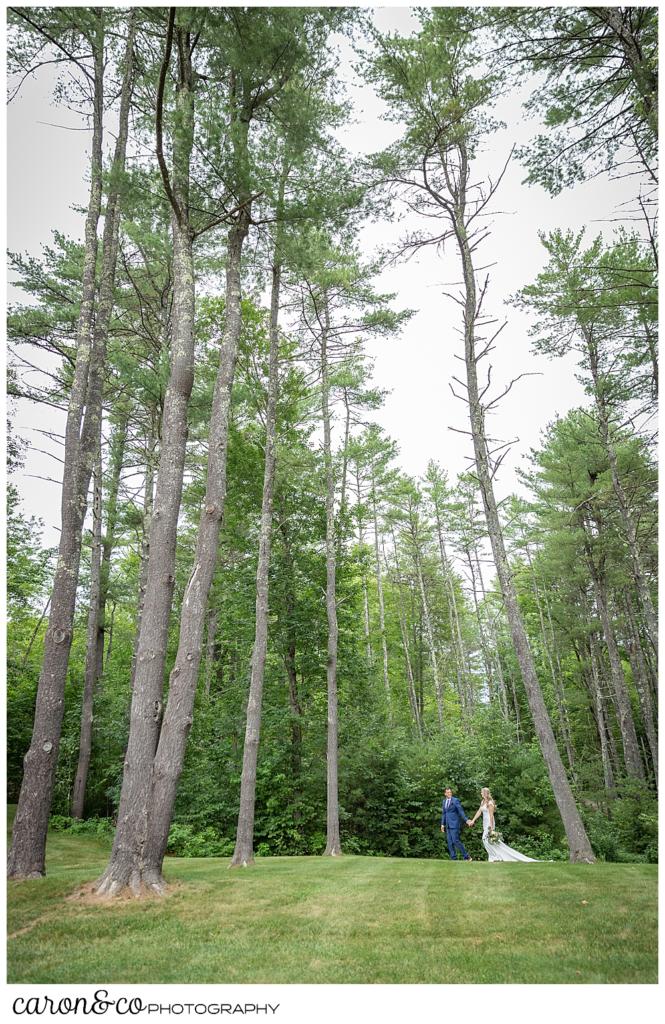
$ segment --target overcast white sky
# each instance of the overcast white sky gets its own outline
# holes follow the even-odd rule
[[[495,203],[504,212],[495,218],[492,234],[479,254],[482,264],[493,264],[487,309],[509,322],[492,357],[497,386],[524,372],[540,373],[517,384],[491,422],[495,437],[520,439],[502,466],[498,486],[501,497],[519,486],[515,473],[530,448],[538,445],[541,431],[553,418],[585,400],[575,377],[573,360],[550,361],[531,354],[527,317],[504,304],[507,298],[533,279],[544,262],[537,231],[588,226],[589,233],[612,228],[606,221],[626,198],[627,184],[602,179],[568,190],[554,200],[539,187],[522,185],[525,171],[515,160],[509,167]],[[459,308],[441,293],[460,276],[454,249],[443,257],[428,249],[418,258],[385,272],[379,287],[397,293],[396,305],[419,311],[396,340],[372,343],[376,385],[391,392],[376,418],[399,445],[402,469],[417,476],[423,473],[430,458],[439,461],[452,477],[468,467],[468,440],[448,428],[467,429],[466,408],[452,396],[448,382],[460,372]],[[90,133],[80,130],[81,122],[70,112],[51,103],[53,80],[47,69],[26,83],[8,110],[8,247],[37,256],[55,228],[74,238],[83,238],[83,216],[71,208],[87,203],[87,162]],[[29,511],[45,520],[44,542],[56,544],[59,519],[59,486],[34,477],[57,477],[61,467],[56,461],[32,451],[17,482]],[[384,107],[370,88],[351,86],[357,121],[343,139],[353,152],[378,150],[396,137],[400,127],[383,118]],[[495,113],[509,126],[494,135],[491,148],[477,162],[477,178],[498,174],[513,144],[526,141],[537,128],[524,120],[519,94],[501,101]],[[19,403],[16,429],[40,449],[46,446],[34,427],[62,430],[61,417],[51,410]],[[369,225],[361,238],[367,250],[395,242],[409,222]],[[388,7],[376,11],[380,28],[408,32],[417,25],[410,8]],[[341,66],[352,56],[346,51]]]

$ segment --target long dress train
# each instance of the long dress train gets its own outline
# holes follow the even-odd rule
[[[482,842],[488,854],[489,861],[506,861],[535,862],[535,859],[529,857],[510,847],[503,842],[491,843],[488,838],[490,830],[490,819],[489,810],[483,808],[483,825]]]

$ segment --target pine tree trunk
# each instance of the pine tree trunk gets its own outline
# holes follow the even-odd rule
[[[533,592],[539,616],[543,649],[547,660],[559,722],[559,726],[570,770],[574,778],[575,764],[575,757],[563,687],[555,669],[553,657],[548,643],[540,591],[528,544],[526,544],[525,549],[531,577]]]
[[[424,709],[424,651],[423,634],[422,609],[419,609],[419,616],[417,626],[413,626],[416,633],[417,673],[417,689],[416,693],[418,710],[421,722],[423,721]],[[423,735],[426,730],[423,724]]]
[[[377,592],[379,611],[379,625],[381,641],[384,687],[386,694],[389,722],[393,719],[392,698],[389,674],[389,666],[385,619],[385,606],[379,547],[378,511],[377,507],[376,484],[374,476],[374,470],[372,466],[372,502],[374,537],[375,572],[377,587]]]
[[[595,859],[558,750],[536,672],[509,565],[494,491],[484,419],[484,412],[479,391],[475,342],[477,299],[475,275],[465,221],[468,174],[468,155],[463,142],[458,145],[460,161],[458,188],[451,218],[462,264],[465,296],[464,323],[465,360],[471,428],[476,470],[492,549],[516,656],[519,664],[536,732],[568,841],[571,861],[591,862]]]
[[[266,426],[265,463],[256,583],[256,620],[247,715],[236,844],[230,866],[246,866],[254,861],[253,845],[257,763],[261,721],[263,685],[268,642],[269,578],[274,483],[276,456],[276,419],[279,382],[279,313],[281,270],[279,259],[280,245],[277,241],[274,266],[273,264],[270,324],[270,366]]]
[[[101,11],[94,48],[94,84],[91,183],[85,229],[85,245],[81,303],[77,334],[76,362],[69,400],[65,434],[64,461],[61,506],[61,526],[58,557],[51,596],[49,620],[44,640],[44,653],[38,686],[31,743],[24,759],[24,770],[8,859],[8,877],[13,878],[33,878],[45,875],[45,844],[64,710],[64,693],[72,638],[83,529],[88,492],[80,493],[81,430],[92,352],[96,267],[98,242],[97,231],[101,207],[102,181],[103,81],[104,59],[103,24]]]
[[[98,639],[101,586],[102,539],[102,469],[101,446],[101,421],[97,458],[93,476],[93,484],[91,566],[91,579],[86,644],[86,654],[82,700],[78,763],[71,800],[71,817],[79,819],[84,817],[85,792],[92,747],[93,698],[97,679],[98,661]]]
[[[338,520],[341,525],[337,532],[337,542],[338,546],[337,557],[340,557],[345,528],[347,500],[348,448],[349,444],[351,411],[348,395],[348,390],[344,387],[343,398],[346,412],[345,419],[344,437],[342,451],[341,479],[340,490],[340,500]]]
[[[614,736],[612,718],[609,709],[607,700],[611,701],[612,708],[614,708],[614,701],[612,696],[603,692],[602,687],[605,671],[603,653],[593,632],[589,638],[592,670],[595,676],[601,697],[601,707],[605,732],[607,739],[608,752],[614,776],[623,773],[625,769],[623,760],[618,751]]]
[[[285,653],[285,664],[287,675],[289,694],[289,705],[291,716],[291,764],[294,780],[300,775],[302,758],[302,708],[299,700],[296,667],[296,651],[295,640],[291,637]]]
[[[114,630],[114,622],[116,606],[116,602],[114,600],[111,605],[111,613],[108,631],[108,640],[104,662],[104,670],[107,671],[110,663],[112,653]]]
[[[604,710],[602,693],[597,663],[593,646],[589,647],[595,716],[601,749],[601,755],[605,787],[608,792],[612,792],[614,788],[614,778],[608,745],[606,720]]]
[[[77,356],[66,424],[59,554],[51,600],[51,611],[38,690],[32,741],[24,763],[24,777],[20,793],[7,872],[14,878],[36,877],[44,874],[46,835],[59,748],[64,708],[64,693],[72,636],[83,528],[89,484],[95,458],[102,410],[102,392],[108,329],[113,304],[119,223],[120,177],[124,168],[131,93],[135,13],[129,15],[118,132],[102,242],[102,268],[97,306],[95,311],[95,278],[97,258],[97,228],[101,208],[104,47],[104,10],[97,9],[97,37],[93,45],[94,67],[93,133],[90,198],[86,221],[83,284],[77,343]]]
[[[129,421],[129,414],[125,412],[118,421],[113,432],[110,451],[108,491],[106,505],[106,521],[102,544],[102,555],[100,579],[100,608],[97,638],[97,680],[102,676],[106,627],[106,607],[108,596],[112,553],[115,547],[118,512],[118,500]]]
[[[627,590],[625,595],[629,634],[628,639],[628,648],[632,671],[640,705],[642,719],[650,750],[656,784],[658,787],[658,741],[654,711],[651,696],[648,674],[634,612],[633,603]]]
[[[417,694],[409,647],[408,633],[404,608],[402,588],[400,580],[401,572],[397,546],[394,531],[392,537],[397,577],[396,581],[397,597],[397,606],[401,637],[407,675],[407,689],[409,702],[419,738],[423,739],[422,719]]]
[[[218,617],[218,610],[216,606],[212,605],[208,608],[206,624],[206,642],[205,675],[204,691],[207,696],[210,696],[212,679],[214,674],[218,648],[217,641]]]
[[[95,499],[93,505],[93,543],[91,565],[91,586],[87,633],[86,659],[82,705],[78,763],[73,790],[71,815],[75,818],[82,818],[84,813],[85,795],[92,748],[93,707],[95,689],[102,674],[104,661],[105,613],[108,590],[111,554],[113,549],[117,511],[117,501],[124,451],[127,423],[124,418],[117,426],[111,447],[106,529],[102,539],[102,476],[101,453],[101,419],[100,428],[98,464],[95,471]]]
[[[324,327],[321,337],[321,391],[324,444],[326,527],[326,586],[325,597],[328,628],[327,655],[327,839],[324,856],[336,856],[342,853],[340,840],[338,782],[338,714],[337,669],[338,631],[336,594],[336,555],[337,551],[334,508],[335,494],[331,433],[329,365],[328,358],[328,339],[330,324],[327,296],[324,295]]]
[[[477,539],[473,541],[473,554],[476,568],[476,572],[480,585],[480,589],[483,605],[483,611],[486,611],[486,619],[487,635],[489,639],[489,649],[493,652],[492,663],[492,672],[490,680],[496,675],[500,700],[502,704],[506,702],[506,689],[504,673],[500,655],[498,635],[496,628],[496,618],[492,618],[489,608],[485,583],[482,571]],[[511,684],[516,707],[517,703],[514,687],[514,683],[511,679]],[[482,613],[479,608],[479,617],[483,617]]]
[[[146,593],[147,579],[150,551],[150,536],[154,499],[155,460],[158,443],[158,429],[156,421],[157,418],[154,407],[151,411],[151,422],[150,431],[146,445],[146,460],[144,480],[144,492],[141,531],[140,562],[136,611],[135,637],[132,654],[131,673],[131,690],[133,693],[138,650],[138,641],[141,634],[141,625]]]
[[[286,571],[285,615],[286,646],[284,652],[284,661],[287,674],[291,720],[291,763],[294,780],[299,777],[301,770],[302,748],[302,709],[299,698],[296,664],[297,638],[295,618],[296,608],[296,601],[294,589],[294,565],[288,525],[283,513],[280,513],[279,518],[285,553]]]
[[[439,729],[443,730],[443,693],[434,635],[421,564],[420,543],[417,526],[414,516],[413,507],[409,507],[409,529],[413,546],[414,563],[420,598],[427,645],[433,677]]]
[[[194,564],[182,602],[177,654],[169,683],[169,696],[154,761],[148,832],[143,859],[151,877],[161,877],[161,869],[166,849],[179,777],[182,771],[187,740],[191,726],[200,662],[206,610],[216,564],[220,529],[224,511],[231,396],[241,325],[241,268],[242,246],[247,235],[250,219],[250,210],[246,206],[239,215],[237,224],[229,232],[226,280],[226,324],[220,350],[220,361],[215,387],[210,427],[206,491],[198,530]]]
[[[172,212],[173,260],[173,297],[171,369],[163,410],[160,461],[150,531],[150,557],[147,568],[145,597],[139,636],[130,717],[130,727],[115,837],[109,864],[96,886],[99,895],[114,895],[127,887],[138,894],[145,884],[160,886],[161,878],[143,864],[143,853],[147,835],[152,769],[161,724],[165,661],[174,584],[177,529],[182,491],[187,434],[187,414],[194,376],[194,336],[195,288],[192,246],[193,238],[188,212],[189,190],[189,167],[193,143],[194,107],[191,55],[183,39],[180,46],[180,78],[176,95],[178,123],[173,142],[173,192],[178,208]]]
[[[629,775],[640,780],[644,780],[644,771],[634,721],[630,698],[627,687],[620,656],[610,616],[604,575],[596,564],[587,537],[585,543],[588,564],[593,583],[596,603],[602,627],[610,664],[610,673],[623,748],[625,768]]]
[[[359,550],[363,553],[361,557],[361,580],[363,596],[363,607],[364,633],[366,652],[366,658],[368,670],[372,670],[374,662],[371,640],[368,583],[363,549],[365,545],[364,524],[360,511],[362,499],[359,470],[356,464],[356,506],[358,518],[358,540]]]
[[[483,660],[487,681],[489,696],[492,697],[494,690],[493,673],[492,660],[490,656],[485,627],[479,604],[476,581],[476,574],[471,556],[470,548],[467,545],[464,550],[471,578],[472,593],[475,613]]]
[[[472,709],[474,701],[472,683],[468,667],[461,630],[460,620],[451,568],[447,555],[443,533],[443,525],[441,519],[441,514],[438,499],[433,500],[442,569],[448,599],[449,617],[460,703],[463,714]],[[502,690],[502,709],[506,716],[505,692]]]
[[[419,554],[415,553],[415,566],[421,601],[426,640],[432,669],[434,684],[439,729],[443,730],[443,694],[436,648],[430,614],[429,606],[425,589]]]

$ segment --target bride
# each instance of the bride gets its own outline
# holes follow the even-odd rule
[[[483,824],[482,842],[488,854],[489,861],[534,861],[534,859],[526,856],[506,845],[501,839],[498,833],[496,841],[491,841],[492,835],[495,831],[495,803],[488,787],[481,788],[481,804],[473,818],[468,824],[472,827],[482,812]]]

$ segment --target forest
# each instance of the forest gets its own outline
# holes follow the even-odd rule
[[[20,105],[25,82],[47,70],[55,104],[77,111],[86,127],[86,194],[79,239],[65,233],[54,208],[42,253],[9,252],[9,273],[17,291],[8,311],[7,682],[7,800],[17,806],[7,870],[17,880],[46,874],[46,829],[113,840],[98,894],[163,892],[165,857],[228,857],[235,866],[284,855],[440,858],[446,855],[439,824],[443,787],[450,784],[471,814],[490,785],[503,831],[522,852],[543,861],[657,861],[657,208],[657,10],[653,7],[413,7],[413,32],[383,30],[372,10],[352,7],[110,7],[8,9],[9,102]],[[416,317],[407,293],[383,289],[385,268],[445,258],[455,267],[438,299],[440,344],[455,345],[456,377],[440,381],[441,450],[418,476],[403,469],[399,440],[380,424],[385,397],[373,365]],[[513,295],[498,294],[486,254],[501,206],[507,162],[519,164],[524,191],[539,189],[546,201],[589,182],[621,181],[627,200],[597,223],[539,231],[541,260]],[[544,367],[567,366],[583,397],[543,426],[535,448],[496,435],[493,416],[528,390],[528,361],[511,330],[511,316],[527,315],[530,347]],[[56,546],[43,540],[45,510],[25,501],[20,484],[30,449],[48,443],[62,495]],[[362,154],[344,145],[354,114],[348,54],[356,77],[384,106],[394,142]],[[510,151],[491,151],[500,123],[494,107],[508,96],[528,121],[530,138]],[[26,437],[12,425],[15,411],[29,402],[38,429]],[[376,221],[389,226],[390,243],[368,249],[364,231]],[[445,431],[448,404],[465,406],[464,431]],[[483,858],[479,832],[469,831],[468,850]],[[470,453],[464,472],[450,453],[462,445]]]

